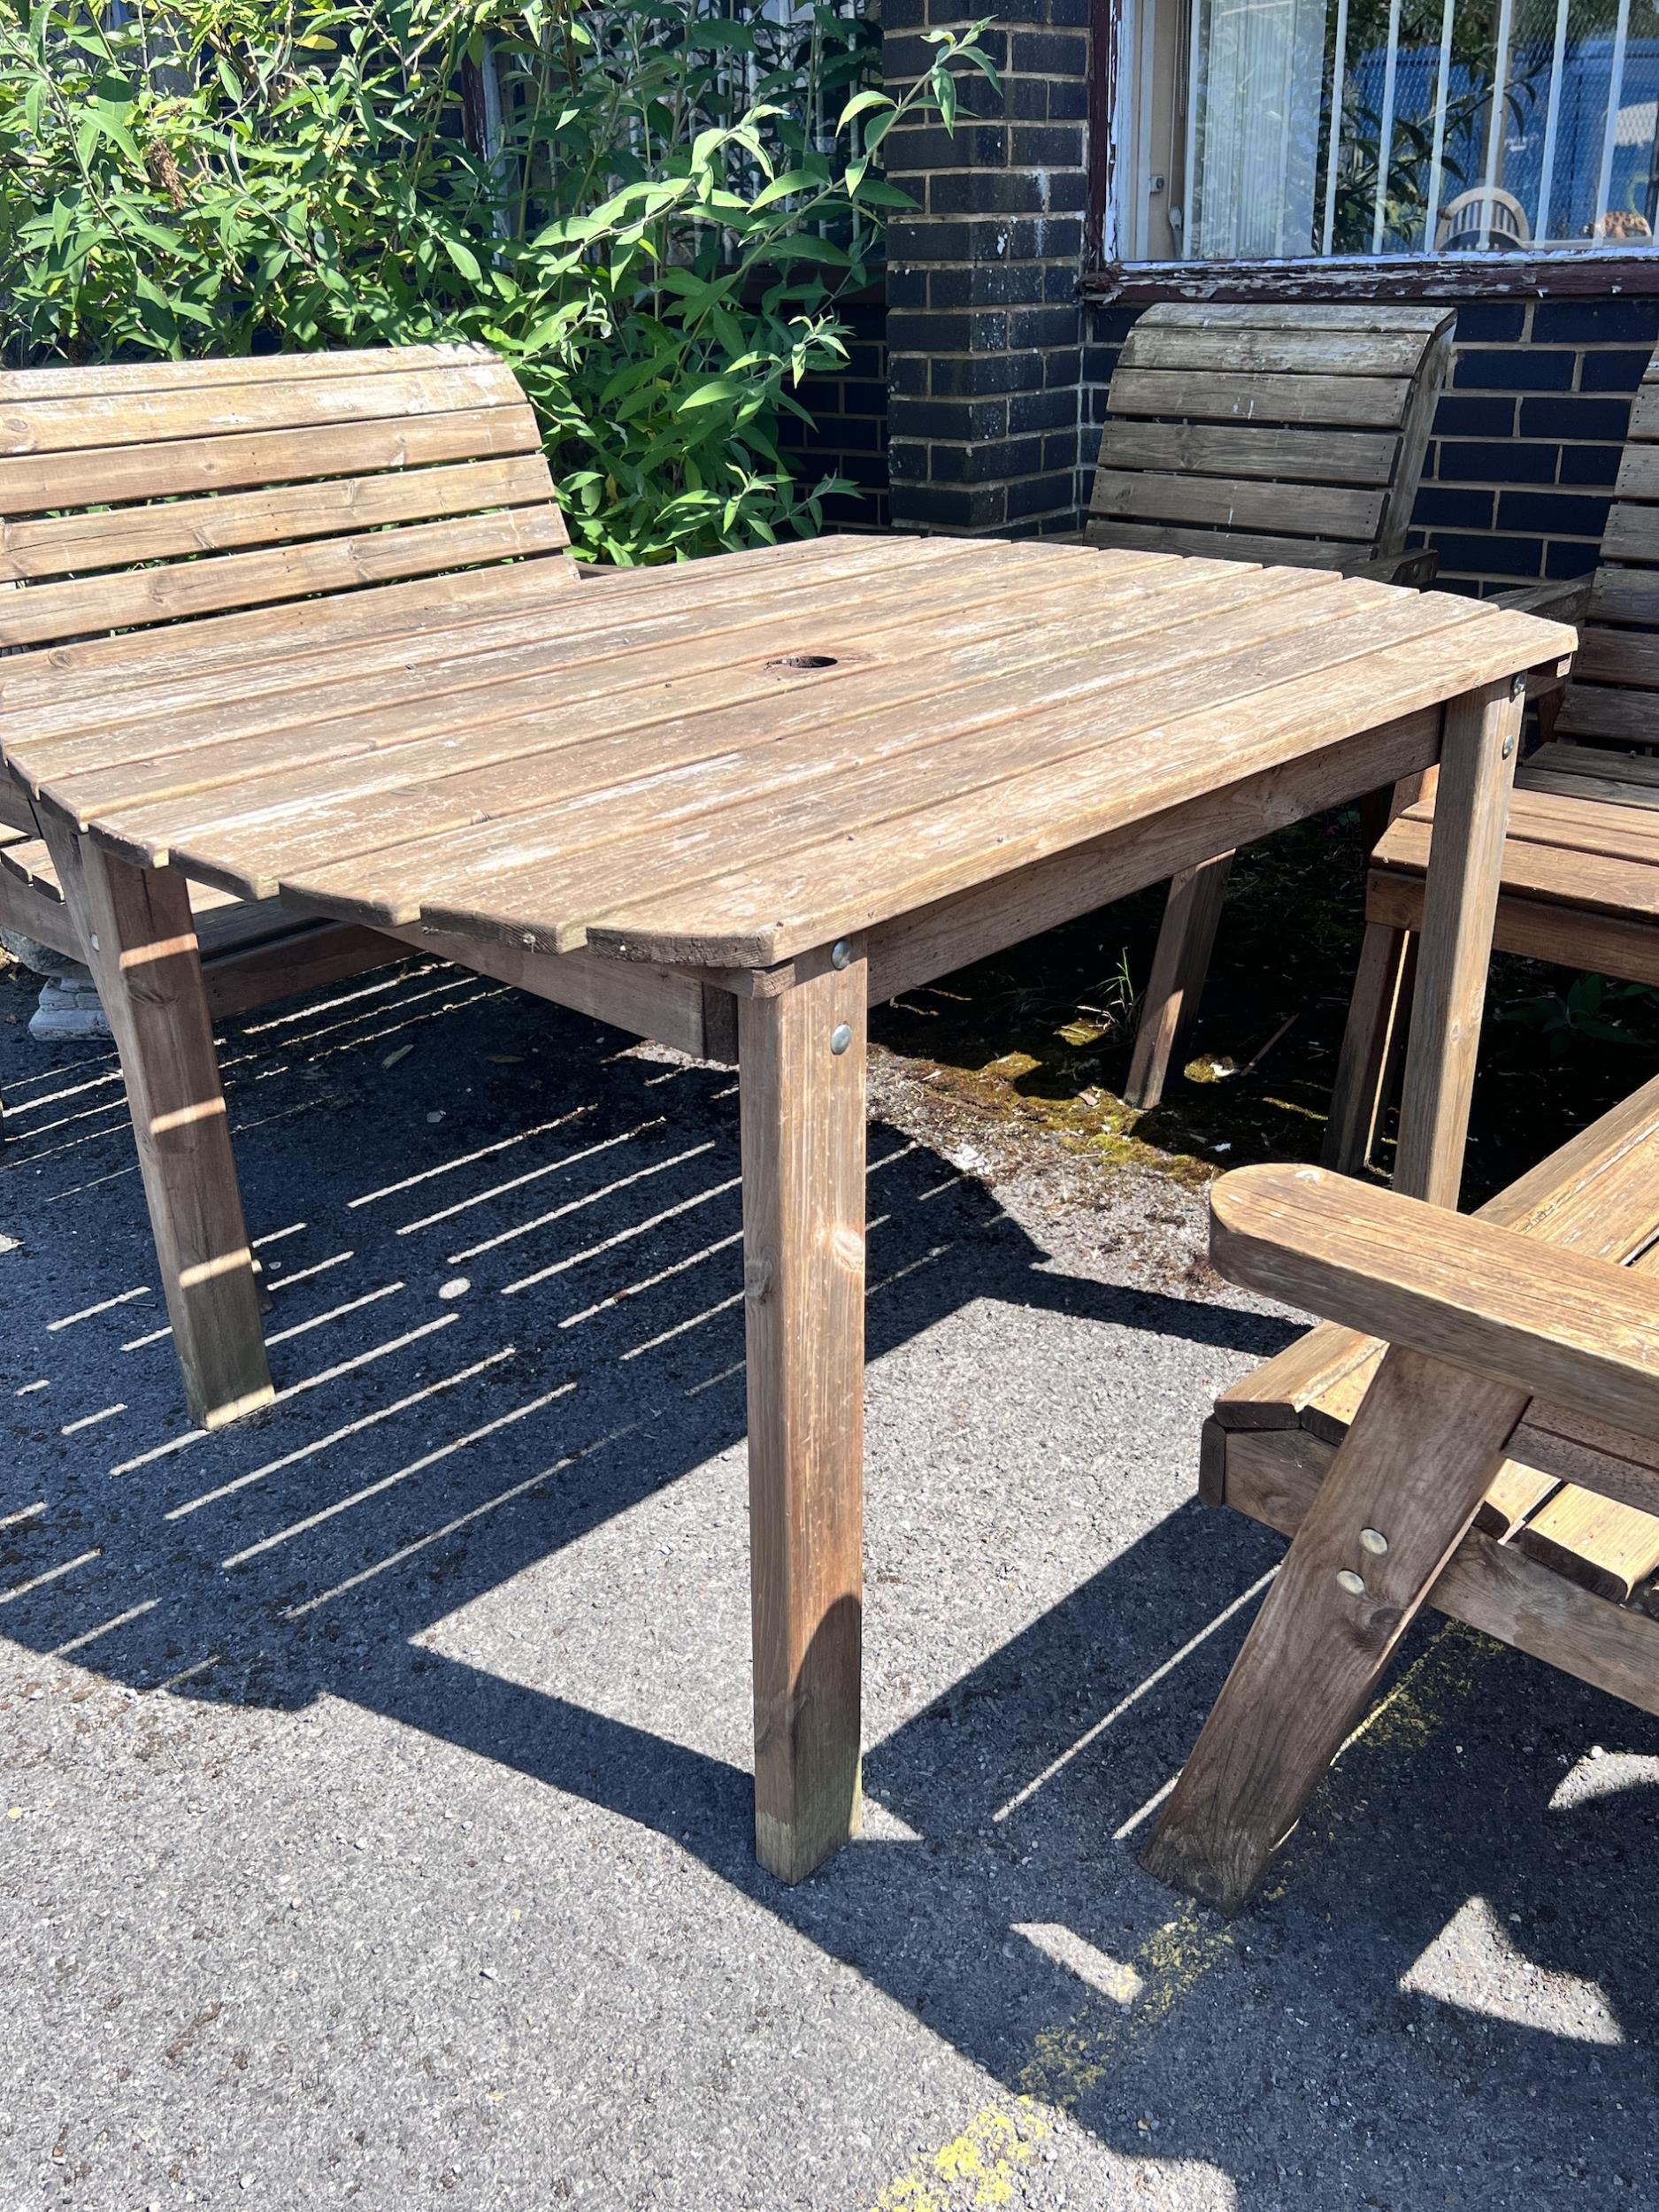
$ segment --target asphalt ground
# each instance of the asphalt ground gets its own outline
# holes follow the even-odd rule
[[[1133,1855],[1218,1686],[1281,1546],[1263,1530],[1194,1502],[1198,1424],[1214,1390],[1289,1339],[1290,1323],[1207,1273],[1200,1199],[1161,1177],[974,1145],[891,1054],[878,1064],[871,1133],[865,1837],[793,1891],[751,1859],[737,1118],[731,1072],[680,1063],[456,971],[415,964],[227,1026],[223,1056],[249,1217],[271,1281],[275,1407],[209,1439],[184,1419],[113,1059],[97,1044],[42,1049],[24,1033],[33,994],[0,975],[0,2207],[683,2208],[685,2212],[921,2212],[993,2205],[1303,2211],[1655,2204],[1656,1724],[1530,1661],[1438,1623],[1422,1626],[1253,1911],[1229,1925],[1151,1881]]]

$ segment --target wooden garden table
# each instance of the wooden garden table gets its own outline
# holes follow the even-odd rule
[[[748,1348],[757,1852],[767,1868],[798,1879],[853,1833],[859,1819],[864,1038],[868,1006],[1320,810],[1443,763],[1397,1158],[1402,1188],[1455,1205],[1525,679],[1572,650],[1571,631],[1466,598],[1210,559],[983,541],[830,540],[493,603],[475,594],[442,618],[404,588],[378,588],[244,622],[154,630],[78,679],[22,664],[0,694],[0,760],[35,799],[61,880],[89,941],[121,1050],[179,1347],[195,1402],[212,1421],[261,1402],[270,1389],[199,969],[179,875],[362,923],[664,1042],[740,1064]]]

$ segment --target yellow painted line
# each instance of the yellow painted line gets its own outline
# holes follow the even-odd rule
[[[934,2153],[918,2157],[905,2172],[883,2189],[870,2212],[952,2212],[953,2207],[996,2208],[1013,2201],[1018,2170],[1032,2160],[1052,2127],[1030,2097],[1022,2096],[1009,2106],[982,2108],[962,2133]]]
[[[1150,1932],[1132,1962],[1142,1986],[1131,2003],[1094,1993],[1068,2020],[1039,2032],[1014,2080],[1018,2095],[1007,2104],[981,2108],[962,2134],[933,2154],[922,2154],[866,2208],[866,2212],[953,2212],[1011,2202],[1018,2176],[1052,2128],[1043,2111],[1064,2116],[1160,2030],[1180,2004],[1234,1948],[1234,1928],[1190,1901],[1180,1901],[1172,1916]],[[1480,1668],[1498,1647],[1459,1623],[1447,1622],[1424,1652],[1352,1733],[1339,1757],[1347,1761],[1356,1750],[1416,1755],[1447,1722],[1448,1707],[1475,1696]],[[1284,1893],[1286,1878],[1280,1876],[1259,1892],[1260,1902],[1270,1903]]]

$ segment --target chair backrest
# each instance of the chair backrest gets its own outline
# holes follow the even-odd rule
[[[1647,367],[1634,403],[1597,568],[1579,630],[1579,646],[1553,734],[1584,743],[1623,749],[1659,749],[1659,353]]]
[[[1310,566],[1355,568],[1402,553],[1438,397],[1449,360],[1455,312],[1445,306],[1237,306],[1175,304],[1154,305],[1134,325],[1111,382],[1087,534],[1091,543]]]
[[[510,368],[481,345],[420,345],[380,350],[0,373],[0,649],[36,646],[506,561],[541,560],[549,587],[575,577],[534,416]]]

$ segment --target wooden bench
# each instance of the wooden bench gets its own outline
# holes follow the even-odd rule
[[[284,603],[324,593],[346,606],[379,594],[440,622],[463,606],[481,616],[497,591],[518,604],[525,591],[564,588],[576,576],[534,415],[511,372],[485,349],[447,345],[326,355],[0,373],[0,656],[50,649],[95,726],[99,692],[204,642],[196,633],[255,638]],[[408,946],[377,932],[292,917],[273,901],[246,902],[196,884],[189,887],[211,1013],[227,1015],[407,956]],[[89,953],[27,795],[0,771],[0,926],[83,962]]]
[[[1659,1708],[1659,1078],[1468,1218],[1313,1168],[1249,1168],[1222,1179],[1212,1193],[1212,1256],[1227,1277],[1329,1318],[1219,1399],[1204,1432],[1200,1491],[1295,1540],[1147,1848],[1148,1868],[1231,1911],[1246,1898],[1373,1693],[1397,1641],[1424,1602],[1657,1715]]]
[[[483,347],[441,344],[362,352],[0,373],[0,708],[40,701],[39,727],[81,733],[92,757],[142,690],[146,717],[165,716],[165,684],[296,649],[296,684],[314,674],[316,655],[380,634],[485,634],[491,618],[524,614],[577,580],[534,413],[508,367]],[[0,924],[87,962],[98,986],[120,1057],[191,1411],[214,1424],[270,1397],[258,1336],[256,1286],[234,1172],[210,1025],[212,1018],[403,956],[409,944],[372,929],[284,918],[275,902],[227,899],[169,869],[139,874],[37,813],[22,785],[0,773]],[[135,979],[112,949],[146,944],[149,967]],[[211,1194],[211,1220],[173,1202],[184,1190]],[[217,1255],[211,1263],[186,1262],[175,1232]],[[308,757],[303,720],[287,739],[296,764]],[[206,989],[194,979],[198,934]]]
[[[1496,949],[1636,983],[1659,984],[1659,357],[1647,367],[1636,402],[1594,579],[1504,594],[1504,603],[1581,626],[1581,644],[1563,693],[1540,703],[1541,745],[1517,770],[1494,940]],[[1396,793],[1394,819],[1373,853],[1366,887],[1366,933],[1349,1011],[1325,1154],[1325,1164],[1353,1173],[1369,1156],[1386,1097],[1399,1007],[1409,987],[1435,811],[1432,779]]]
[[[1406,553],[1405,542],[1437,400],[1449,364],[1454,321],[1452,310],[1434,303],[1398,306],[1156,305],[1138,319],[1112,379],[1085,539],[1094,545],[1211,555],[1268,564],[1333,568],[1388,582],[1425,583],[1434,572],[1433,555]],[[1146,993],[1125,1096],[1142,1110],[1157,1104],[1202,992],[1233,856],[1225,854],[1173,879]]]

